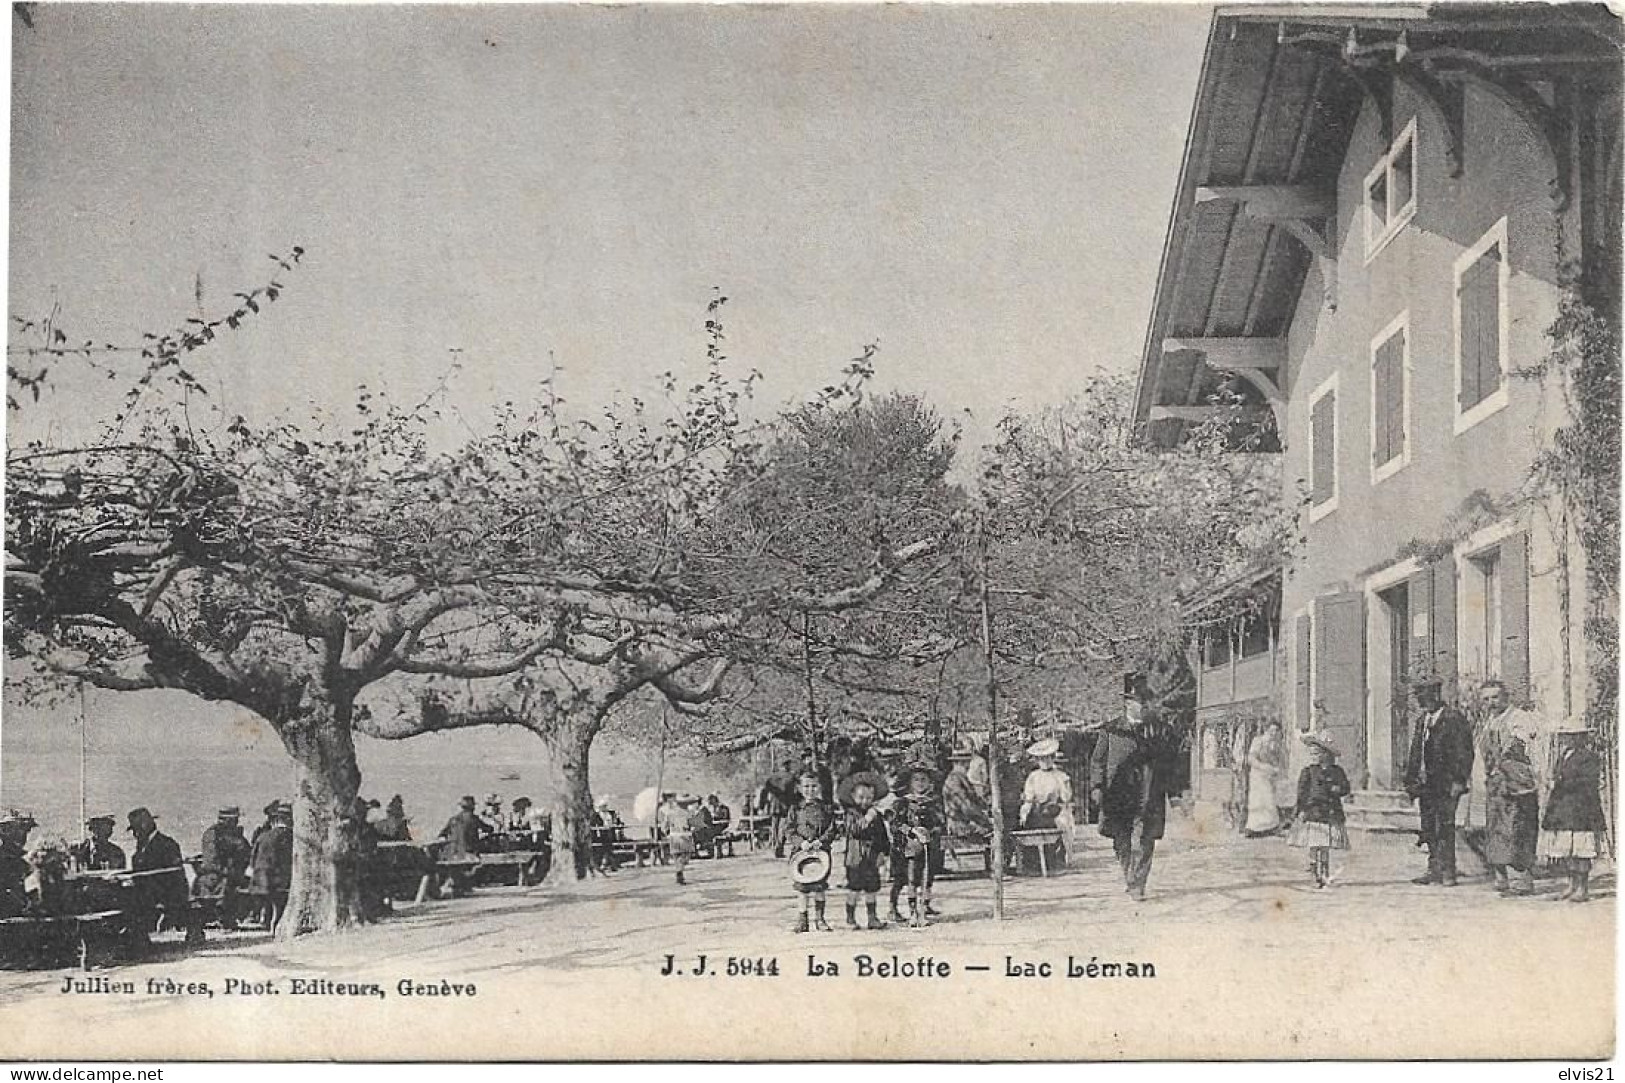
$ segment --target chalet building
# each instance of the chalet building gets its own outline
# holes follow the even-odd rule
[[[1548,329],[1572,280],[1618,332],[1621,177],[1620,23],[1598,6],[1452,5],[1222,7],[1212,21],[1140,372],[1135,409],[1151,444],[1171,447],[1223,397],[1239,398],[1281,463],[1289,497],[1302,502],[1301,545],[1279,582],[1278,631],[1203,643],[1199,665],[1206,716],[1244,717],[1268,694],[1289,730],[1334,733],[1370,821],[1415,822],[1398,800],[1408,748],[1408,683],[1420,670],[1438,671],[1454,696],[1495,675],[1548,719],[1584,713],[1587,691],[1583,552],[1553,504],[1527,497],[1530,466],[1571,415],[1558,386],[1520,374],[1549,354]],[[1213,784],[1225,755],[1199,741],[1197,785]]]
[[[1224,582],[1202,598],[1192,599],[1187,611],[1196,631],[1191,640],[1189,659],[1196,686],[1196,712],[1191,744],[1191,797],[1199,802],[1225,804],[1242,796],[1234,781],[1251,740],[1272,721],[1282,720],[1279,684],[1282,674],[1279,639],[1282,572],[1279,568],[1249,569]],[[1245,809],[1232,810],[1239,816]]]

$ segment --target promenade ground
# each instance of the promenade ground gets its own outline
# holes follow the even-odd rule
[[[1611,875],[1589,905],[1497,897],[1480,878],[1451,889],[1411,885],[1425,857],[1393,837],[1340,855],[1333,888],[1313,890],[1301,854],[1278,839],[1244,840],[1204,822],[1183,821],[1159,850],[1149,899],[1137,904],[1125,895],[1107,843],[1089,831],[1071,868],[1054,877],[1011,880],[1004,922],[991,920],[991,884],[984,878],[953,879],[938,885],[943,918],[927,930],[844,931],[840,892],[830,893],[831,933],[793,934],[794,899],[780,864],[759,853],[693,864],[684,888],[664,869],[629,870],[570,888],[490,889],[473,897],[410,908],[379,925],[286,945],[250,936],[214,940],[203,949],[97,973],[111,983],[133,982],[133,992],[63,992],[67,971],[0,975],[0,1055],[88,1056],[97,1051],[160,1056],[325,1057],[1021,1057],[1574,1057],[1612,1051],[1615,904]],[[1155,978],[1089,977],[1088,963],[1152,964]],[[863,955],[875,971],[890,960],[935,977],[863,975]],[[314,991],[337,986],[377,984],[383,996]],[[750,961],[749,973],[729,975],[728,960]]]

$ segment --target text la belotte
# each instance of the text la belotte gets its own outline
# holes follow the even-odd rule
[[[933,955],[906,956],[859,953],[842,960],[807,952],[803,966],[787,963],[782,970],[778,956],[745,956],[698,954],[683,959],[674,954],[663,955],[659,973],[663,977],[707,977],[711,976],[772,978],[794,975],[811,978],[853,977],[863,979],[946,979],[958,974],[1019,979],[1045,979],[1156,978],[1155,964],[1143,961],[1103,960],[1094,956],[1067,955],[1063,960],[1029,959],[1011,955],[1003,956],[998,964],[967,963],[957,964]]]

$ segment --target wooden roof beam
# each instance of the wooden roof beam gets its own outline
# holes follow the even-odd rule
[[[1164,340],[1163,349],[1164,354],[1186,351],[1203,353],[1207,367],[1217,370],[1250,370],[1257,369],[1278,370],[1284,367],[1286,359],[1286,343],[1284,338],[1244,337],[1206,337],[1202,338],[1169,338]]]
[[[1161,420],[1178,420],[1196,423],[1201,423],[1222,415],[1235,416],[1237,420],[1260,422],[1270,416],[1271,412],[1268,407],[1222,406],[1151,406],[1147,420],[1154,422]]]
[[[1195,202],[1233,201],[1241,203],[1243,212],[1256,220],[1278,222],[1307,219],[1324,220],[1335,215],[1335,196],[1332,192],[1307,185],[1243,185],[1239,186],[1207,186],[1196,189]]]

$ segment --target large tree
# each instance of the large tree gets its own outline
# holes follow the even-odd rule
[[[136,427],[123,415],[98,440],[8,449],[7,646],[37,673],[124,691],[170,688],[241,705],[264,718],[281,739],[297,770],[295,872],[285,933],[341,927],[360,916],[346,819],[360,783],[352,735],[358,725],[395,736],[444,728],[490,712],[434,710],[424,694],[409,712],[358,711],[358,697],[380,682],[488,681],[523,674],[537,692],[520,698],[530,727],[565,745],[580,778],[563,791],[578,823],[585,801],[586,749],[607,711],[632,688],[654,686],[676,701],[709,693],[682,685],[678,672],[715,651],[712,642],[778,604],[804,611],[850,609],[884,587],[897,568],[933,548],[931,538],[877,552],[868,571],[813,594],[743,577],[737,536],[717,525],[717,507],[762,475],[761,432],[742,412],[751,388],[724,375],[718,298],[711,303],[711,360],[704,378],[685,389],[664,378],[665,404],[610,407],[600,424],[567,420],[550,384],[536,409],[501,408],[490,430],[447,450],[430,446],[433,401],[405,411],[362,389],[352,426],[256,425],[241,416],[217,431],[198,431],[183,411],[148,411]],[[832,409],[856,393],[870,370],[862,357],[809,408]]]

